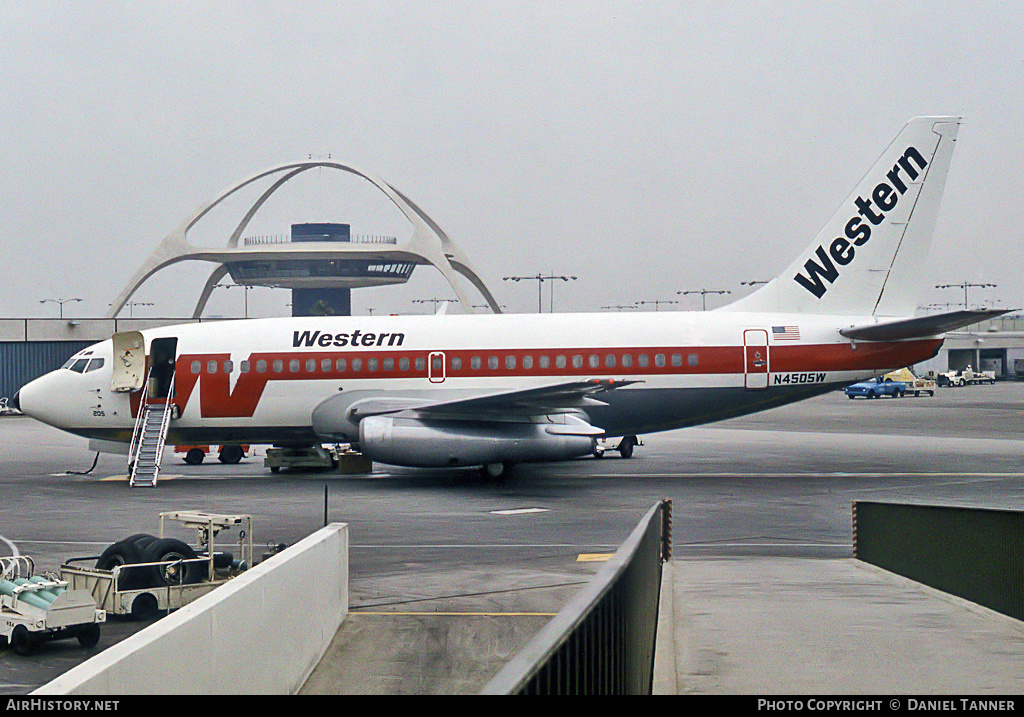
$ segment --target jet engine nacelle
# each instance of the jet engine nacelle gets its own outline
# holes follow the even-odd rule
[[[361,420],[359,426],[359,445],[363,454],[377,462],[412,467],[441,467],[486,465],[504,462],[536,462],[565,460],[593,453],[600,430],[572,415],[557,417],[558,423],[523,423],[452,421],[427,421],[416,418],[396,416],[370,416]]]

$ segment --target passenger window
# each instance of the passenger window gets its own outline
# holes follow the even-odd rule
[[[507,355],[505,359],[505,366],[507,370],[514,370],[516,367],[516,359],[514,355]]]
[[[321,371],[324,373],[331,373],[332,362],[329,358],[321,359]]]
[[[689,366],[694,367],[698,366],[698,354],[694,353],[690,353],[688,357],[688,362]]]
[[[606,368],[614,368],[616,363],[616,357],[612,354],[606,355],[605,364]]]
[[[453,357],[451,360],[451,366],[454,371],[458,371],[462,369],[462,361],[461,357]]]
[[[589,356],[588,360],[590,368],[598,368],[600,365],[600,359],[598,355],[594,354]]]
[[[410,362],[408,357],[402,357],[399,361],[399,369],[402,371],[408,371],[410,367]]]
[[[354,372],[360,372],[362,368],[362,360],[358,358],[354,358],[351,362],[351,370]]]
[[[217,371],[217,362],[214,360],[212,360],[207,362],[207,374],[215,374]]]
[[[202,369],[200,361],[192,361],[191,364],[191,373],[195,375],[200,374]]]
[[[233,362],[230,360],[226,360],[224,363],[224,373],[230,374],[233,370]]]
[[[523,356],[522,364],[523,368],[529,370],[533,368],[533,357],[529,355]]]
[[[250,372],[250,363],[247,359],[240,362],[240,372],[244,374]]]
[[[544,369],[548,369],[550,365],[550,358],[546,355],[541,355],[539,358],[539,368]]]
[[[306,364],[306,372],[311,373],[315,373],[316,369],[316,359],[307,359]]]
[[[337,372],[345,372],[347,367],[346,359],[342,358],[338,358],[335,364]]]
[[[655,363],[657,367],[664,367],[666,363],[665,354],[657,354],[655,357]]]
[[[394,358],[388,357],[383,360],[383,369],[386,371],[392,371],[394,368]]]
[[[488,365],[489,369],[494,370],[498,368],[499,361],[497,356],[490,356],[488,359]]]
[[[566,357],[563,355],[558,355],[555,360],[556,368],[560,369],[564,369],[567,364]]]
[[[673,367],[681,367],[682,363],[682,358],[680,354],[673,354],[671,358],[671,363]]]
[[[645,354],[640,354],[638,357],[638,366],[642,368],[648,367],[649,363],[649,357]]]
[[[631,354],[624,354],[621,361],[623,368],[631,368],[633,360]]]
[[[256,367],[257,372],[262,374],[266,372],[267,368],[267,364],[266,360],[259,359],[261,360],[257,360]]]
[[[378,369],[378,359],[374,358],[370,358],[367,362],[367,367],[369,372],[376,372]]]
[[[291,359],[289,363],[289,371],[292,373],[298,373],[300,364],[298,359]]]
[[[471,359],[471,370],[479,370],[481,367],[481,357],[477,356],[473,356]]]
[[[583,357],[580,355],[574,355],[572,358],[572,364],[573,368],[581,368],[583,364]]]
[[[283,360],[278,359],[274,360],[272,365],[274,373],[283,373]]]
[[[425,371],[425,361],[424,357],[420,356],[415,358],[415,370],[419,372]]]

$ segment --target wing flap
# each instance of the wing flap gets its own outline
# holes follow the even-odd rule
[[[423,417],[466,418],[476,418],[488,414],[522,417],[605,404],[592,396],[638,382],[634,380],[604,379],[587,379],[543,387],[479,395],[451,400],[419,399],[392,397],[367,398],[352,405],[349,411],[350,418],[355,421],[370,415],[380,415],[412,411]]]

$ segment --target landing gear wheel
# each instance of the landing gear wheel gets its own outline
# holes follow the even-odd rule
[[[162,538],[151,543],[146,550],[146,562],[164,562],[184,560],[193,560],[196,556],[195,551],[187,544],[180,540],[172,538]],[[190,584],[199,582],[202,577],[202,567],[197,563],[184,563],[161,566],[159,579],[162,584]]]

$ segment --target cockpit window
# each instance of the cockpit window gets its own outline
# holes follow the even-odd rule
[[[88,365],[85,370],[85,372],[90,372],[94,371],[103,367],[104,363],[104,358],[94,358],[89,361]]]
[[[85,358],[81,358],[76,360],[69,370],[79,373],[83,373],[89,360]]]

